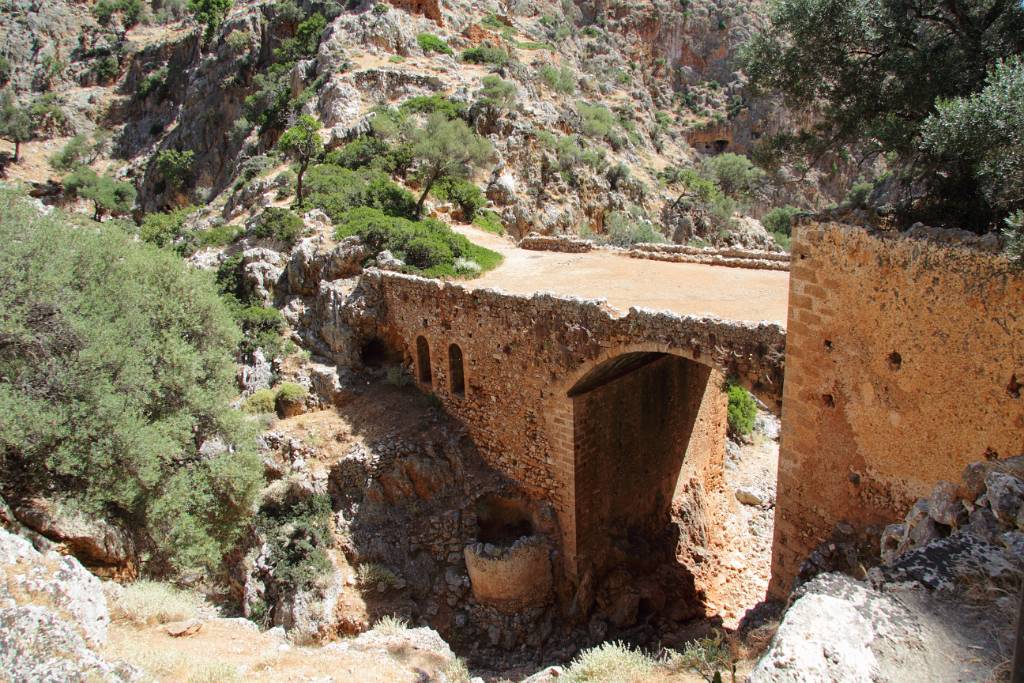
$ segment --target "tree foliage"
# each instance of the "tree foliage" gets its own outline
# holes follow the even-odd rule
[[[14,163],[20,161],[20,145],[33,139],[37,129],[36,124],[31,114],[30,106],[20,106],[9,91],[5,91],[0,96],[0,138],[10,141],[15,145]]]
[[[473,132],[464,121],[457,119],[451,120],[442,114],[436,113],[429,116],[424,125],[413,133],[412,144],[412,154],[418,166],[418,174],[422,184],[422,193],[416,205],[416,216],[420,215],[426,198],[435,182],[446,177],[465,178],[476,168],[483,165],[492,155],[493,149],[489,141]]]
[[[979,93],[999,59],[1024,52],[1024,12],[1018,0],[779,0],[772,9],[770,27],[745,45],[743,62],[754,86],[763,91],[782,91],[788,105],[812,114],[814,124],[794,134],[775,138],[776,148],[815,159],[850,144],[867,154],[885,153],[898,161],[910,180],[926,181],[946,212],[981,230],[998,222],[991,211],[985,211],[978,187],[969,173],[970,159],[964,163],[946,154],[921,154],[922,128],[926,120],[938,112],[938,103]]]
[[[204,39],[207,41],[211,40],[233,4],[233,0],[188,0],[188,8],[197,22],[204,27]]]
[[[191,177],[195,161],[195,153],[191,150],[182,151],[170,149],[159,151],[155,159],[156,168],[161,177],[170,188],[176,191],[180,190]]]
[[[301,208],[303,201],[303,178],[311,161],[323,154],[324,145],[319,133],[320,123],[316,118],[310,115],[301,115],[296,124],[283,133],[278,142],[278,147],[285,155],[298,161],[299,167],[297,174],[297,203]]]
[[[207,275],[184,264],[176,255],[138,242],[113,225],[76,225],[59,213],[45,217],[23,198],[7,191],[0,200],[0,311],[0,412],[0,449],[7,473],[17,472],[24,492],[55,495],[94,513],[115,516],[133,527],[154,551],[154,560],[182,570],[218,566],[225,552],[237,539],[262,477],[259,460],[237,414],[227,408],[233,391],[234,368],[231,355],[239,334]],[[200,455],[199,446],[215,436],[234,449]]]
[[[104,214],[124,214],[129,212],[134,204],[136,196],[136,191],[133,185],[127,182],[119,181],[109,176],[100,176],[91,168],[84,166],[79,168],[66,177],[63,182],[66,190],[72,194],[94,202],[94,219],[99,220]]]

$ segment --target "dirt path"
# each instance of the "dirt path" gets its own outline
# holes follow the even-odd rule
[[[666,262],[632,258],[611,252],[599,251],[577,254],[523,250],[515,247],[510,240],[469,226],[455,226],[454,229],[479,244],[499,252],[506,258],[501,266],[469,282],[470,286],[481,288],[498,288],[517,295],[548,291],[561,295],[606,299],[609,305],[625,313],[631,307],[671,311],[679,314],[712,315],[728,319],[748,321],[773,321],[785,326],[788,301],[789,274],[785,272]]]

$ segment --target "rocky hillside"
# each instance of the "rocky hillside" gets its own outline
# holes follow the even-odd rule
[[[125,11],[101,12],[85,3],[60,0],[33,14],[28,3],[0,19],[0,28],[17,44],[35,41],[36,51],[14,50],[7,55],[8,85],[21,102],[52,111],[27,144],[28,164],[8,164],[7,177],[60,181],[69,164],[46,163],[74,134],[103,143],[84,156],[91,165],[132,183],[139,192],[134,215],[182,206],[201,207],[208,223],[239,222],[240,211],[287,197],[291,190],[277,139],[300,113],[317,117],[328,153],[356,141],[383,137],[372,123],[384,106],[422,113],[439,97],[493,145],[493,155],[472,177],[505,231],[519,238],[530,232],[591,234],[623,245],[635,241],[711,242],[773,248],[776,244],[755,219],[781,205],[819,206],[842,197],[853,176],[839,169],[792,178],[785,169],[768,175],[731,154],[751,154],[759,139],[788,125],[789,115],[769,100],[748,98],[736,53],[760,23],[758,3],[715,1],[604,4],[584,2],[514,4],[454,2],[341,5],[335,2],[239,1],[209,35],[175,11],[176,3],[155,3],[138,17]],[[440,211],[451,198],[434,191],[429,205]],[[419,178],[399,172],[396,179],[416,191]]]

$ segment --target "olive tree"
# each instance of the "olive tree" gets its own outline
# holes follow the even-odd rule
[[[296,160],[299,164],[296,186],[297,196],[297,204],[300,208],[303,203],[303,177],[310,163],[323,153],[324,147],[320,134],[320,122],[314,117],[310,115],[302,115],[298,120],[296,124],[284,132],[278,142],[279,149],[286,155]]]
[[[492,157],[493,149],[489,141],[478,135],[461,119],[451,120],[441,113],[434,113],[429,116],[423,126],[412,133],[412,155],[416,162],[421,186],[421,195],[416,206],[416,217],[420,216],[427,196],[436,182],[444,178],[465,178],[476,168],[480,167]]]
[[[22,143],[33,139],[36,131],[36,126],[29,107],[18,105],[11,92],[4,92],[0,97],[0,138],[10,141],[15,145],[14,162],[18,163],[20,159],[20,147]]]

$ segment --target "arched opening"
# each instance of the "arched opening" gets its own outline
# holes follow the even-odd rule
[[[429,346],[428,341],[422,336],[418,336],[416,342],[416,348],[417,374],[420,382],[428,384],[432,382],[432,376]]]
[[[722,377],[707,366],[680,356],[658,352],[631,352],[604,361],[578,380],[566,393],[572,408],[573,438],[572,490],[574,494],[572,523],[575,539],[575,575],[590,575],[599,594],[624,581],[660,586],[661,596],[641,596],[640,602],[649,612],[655,604],[673,605],[676,612],[702,613],[704,596],[695,581],[710,547],[714,514],[708,493],[717,487],[725,448],[727,400],[721,389]]]
[[[386,345],[384,341],[377,337],[373,337],[361,346],[360,353],[360,361],[365,368],[374,369],[380,368],[386,365],[393,365],[401,362],[401,353],[397,354]]]
[[[461,396],[465,394],[465,381],[463,355],[461,349],[458,345],[453,343],[449,347],[448,353],[449,359],[449,369],[450,389],[453,394]]]

